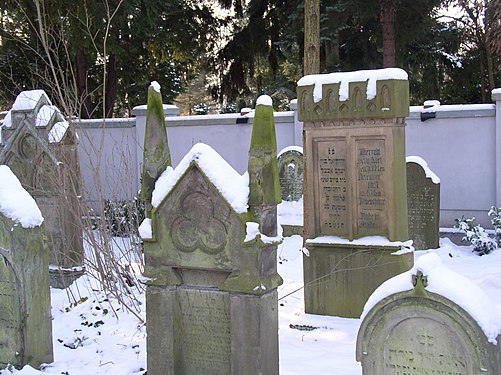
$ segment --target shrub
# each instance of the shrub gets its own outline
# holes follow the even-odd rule
[[[466,219],[463,217],[460,219],[456,219],[456,225],[462,233],[466,234],[465,235],[462,240],[466,242],[470,242],[473,246],[473,252],[475,252],[479,255],[483,255],[491,253],[494,250],[498,248],[498,244],[496,239],[491,238],[484,228],[479,225],[480,224],[475,225],[475,218],[470,219]]]
[[[137,234],[137,229],[143,220],[145,215],[144,210],[144,204],[136,197],[132,200],[120,200],[116,201],[106,200],[104,207],[104,215],[107,229],[108,229],[112,236],[125,237],[133,234]]]

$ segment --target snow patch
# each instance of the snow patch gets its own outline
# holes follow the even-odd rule
[[[59,112],[59,111],[55,106],[49,105],[43,105],[40,109],[36,116],[35,121],[35,127],[43,127],[47,126],[54,113]]]
[[[68,122],[65,121],[61,121],[54,124],[50,131],[48,135],[48,142],[51,143],[59,143],[63,138],[69,126]]]
[[[305,240],[307,244],[345,244],[361,246],[380,246],[378,247],[391,246],[400,247],[404,250],[407,249],[406,252],[413,251],[412,240],[404,241],[406,242],[398,241],[389,241],[386,237],[380,236],[367,236],[352,240],[336,236],[321,236],[314,238]]]
[[[156,81],[152,81],[150,85],[150,87],[152,87],[155,91],[159,93],[161,92],[161,88],[160,84]]]
[[[48,98],[43,90],[28,90],[26,91],[22,91],[17,97],[12,107],[12,110],[33,110],[41,98],[45,97],[50,106],[52,104]]]
[[[433,183],[438,184],[440,183],[440,179],[428,166],[425,160],[418,156],[410,156],[406,157],[406,163],[413,162],[421,166],[425,172],[426,177],[431,179]]]
[[[265,235],[260,232],[259,228],[259,224],[255,222],[246,222],[246,236],[243,243],[250,242],[259,237],[263,243],[271,244],[283,241],[282,233],[282,229],[281,225],[277,225],[278,232],[276,237],[270,237]]]
[[[41,225],[44,219],[35,201],[29,193],[24,189],[19,181],[9,167],[5,165],[0,165],[0,212],[15,222],[20,224],[24,228],[33,228]]]
[[[152,232],[152,228],[151,219],[147,218],[146,217],[140,225],[138,229],[140,237],[144,240],[152,239],[153,237]]]
[[[494,94],[501,94],[501,88],[497,88],[493,89],[491,93]]]
[[[303,148],[299,146],[296,146],[292,145],[294,146],[289,146],[284,148],[277,154],[277,158],[281,156],[283,154],[290,151],[295,151],[300,153],[303,154]]]
[[[404,70],[397,68],[384,68],[386,69],[367,70],[363,70],[351,72],[342,72],[326,74],[308,75],[301,78],[298,82],[298,86],[307,86],[314,85],[313,96],[314,102],[320,102],[322,99],[322,88],[324,84],[329,84],[340,83],[339,96],[339,101],[346,101],[349,97],[349,84],[352,82],[359,82],[368,81],[366,94],[369,101],[376,97],[376,84],[378,80],[408,80],[408,75]]]
[[[247,172],[240,176],[215,150],[205,144],[200,143],[193,146],[192,148],[175,169],[168,167],[157,180],[155,184],[155,188],[152,194],[152,203],[153,207],[157,207],[169,193],[190,166],[192,162],[197,164],[202,171],[237,213],[247,213],[249,190],[249,177]]]
[[[413,290],[412,277],[420,270],[427,279],[427,285],[426,290],[433,293],[438,294],[450,300],[458,305],[468,312],[471,316],[479,325],[491,343],[496,344],[496,338],[501,332],[501,317],[492,302],[482,289],[463,276],[451,270],[445,266],[437,253],[427,253],[416,260],[414,267],[410,270],[394,277],[388,280],[376,289],[367,302],[362,313],[361,319],[363,319],[374,306],[380,301],[396,293]]]
[[[257,99],[256,103],[256,107],[258,105],[272,106],[273,104],[272,98],[270,96],[266,95],[262,95]]]
[[[12,125],[12,118],[11,111],[8,111],[3,121],[3,126],[10,128]]]

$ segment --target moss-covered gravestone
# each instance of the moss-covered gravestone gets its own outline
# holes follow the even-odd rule
[[[157,85],[152,85],[149,91],[144,170],[157,177],[153,192],[143,192],[143,196],[151,196],[151,212],[139,229],[144,242],[145,268],[144,275],[148,278],[146,299],[147,309],[147,366],[149,375],[184,374],[188,375],[263,374],[278,374],[278,332],[277,287],[282,282],[276,267],[276,250],[278,241],[276,234],[276,207],[279,196],[276,156],[276,145],[271,144],[274,139],[273,109],[266,104],[257,104],[248,174],[240,176],[210,146],[196,144],[175,169],[168,165],[166,154],[152,153],[151,149],[168,150],[161,106],[149,105],[162,99]],[[150,169],[149,164],[162,166],[158,169]]]
[[[309,313],[358,318],[367,299],[377,286],[389,278],[410,268],[413,261],[412,253],[396,254],[408,239],[406,198],[405,119],[409,112],[407,73],[399,69],[380,70],[305,76],[298,83],[298,117],[304,124],[305,185],[304,190],[304,240],[308,255],[304,255],[305,311]]]
[[[281,194],[281,199],[284,201],[299,201],[303,195],[303,179],[304,172],[303,153],[301,147],[292,146],[285,149],[280,152],[277,159],[279,174],[279,178]]]
[[[42,363],[49,363],[53,361],[51,308],[50,301],[48,266],[49,251],[46,243],[47,239],[42,224],[43,218],[33,198],[24,190],[19,181],[7,166],[1,164],[0,169],[0,369],[10,364],[20,368],[27,364],[37,369]]]
[[[49,240],[51,285],[55,287],[65,287],[83,273],[83,247],[80,202],[81,186],[77,149],[78,139],[74,130],[64,118],[58,109],[53,106],[43,90],[22,91],[5,118],[0,149],[0,163],[8,165],[19,179],[22,185],[34,198],[44,215],[46,228]]]
[[[416,250],[431,249],[438,248],[440,235],[439,227],[440,217],[440,179],[428,168],[427,164],[422,158],[410,155],[407,159],[407,197],[409,238],[413,240],[413,246]]]
[[[361,363],[364,375],[418,374],[441,374],[462,375],[501,374],[501,317],[492,303],[480,288],[467,279],[451,271],[443,266],[438,255],[431,252],[418,259],[413,269],[390,280],[377,289],[368,301],[357,339],[356,358]]]

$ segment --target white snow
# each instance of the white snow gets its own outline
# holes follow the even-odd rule
[[[156,81],[152,81],[150,85],[155,91],[159,93],[161,92],[161,88],[160,84]]]
[[[3,126],[10,128],[12,125],[12,118],[11,111],[8,111],[3,121]]]
[[[300,146],[296,146],[292,145],[294,146],[288,146],[284,148],[277,154],[277,158],[279,157],[286,152],[291,151],[295,151],[300,153],[303,154],[303,148]]]
[[[35,121],[35,126],[38,127],[43,127],[47,126],[54,113],[59,112],[58,110],[55,106],[49,105],[43,105],[40,109],[36,116]]]
[[[192,162],[196,163],[201,170],[214,185],[231,206],[238,213],[247,213],[249,190],[249,180],[248,173],[240,175],[215,151],[208,145],[199,143],[193,146],[192,148],[175,169],[168,167],[157,180],[152,196],[152,203],[153,207],[157,207],[169,193],[177,182],[188,169]]]
[[[267,95],[263,95],[259,96],[256,102],[256,106],[259,105],[269,106],[273,106],[273,102],[271,97]]]
[[[491,93],[494,94],[501,94],[501,88],[497,88],[493,89]]]
[[[35,201],[27,191],[22,186],[17,178],[7,165],[0,165],[0,212],[5,216],[17,223],[21,224],[22,228],[33,228],[41,225],[43,221],[42,215]]]
[[[26,91],[22,91],[17,97],[12,107],[12,110],[33,110],[43,95],[46,99],[50,106],[52,104],[43,90],[28,90]]]
[[[419,164],[423,169],[425,171],[425,175],[426,177],[431,179],[433,183],[438,184],[440,183],[440,179],[428,166],[425,160],[418,156],[410,156],[406,157],[406,163],[413,162]]]
[[[259,225],[257,222],[246,222],[246,236],[243,242],[250,242],[259,237],[263,243],[271,244],[274,243],[278,243],[283,240],[282,233],[282,228],[279,224],[277,227],[277,236],[271,237],[265,235],[260,232]]]
[[[424,100],[423,106],[426,107],[440,106],[441,104],[439,100],[426,100],[425,102]]]
[[[386,237],[380,236],[370,236],[362,237],[357,239],[351,240],[342,237],[334,236],[320,236],[315,238],[307,239],[305,243],[318,244],[347,244],[361,246],[376,246],[380,247],[387,246],[392,246],[399,247],[405,252],[414,250],[412,243],[412,239],[404,242],[400,241],[389,241]],[[401,252],[397,253],[401,255]]]
[[[277,207],[277,213],[279,218],[279,222],[283,225],[303,226],[303,196],[297,201],[282,201]]]
[[[452,301],[469,313],[482,329],[490,342],[496,344],[496,338],[501,332],[501,316],[489,298],[482,289],[463,276],[451,270],[445,266],[437,253],[429,253],[418,258],[413,268],[409,271],[396,276],[382,284],[370,297],[365,306],[361,319],[381,300],[393,294],[409,290],[413,288],[412,281],[412,276],[420,270],[427,279],[428,283],[426,290],[442,296]]]
[[[152,226],[151,219],[149,218],[145,218],[141,224],[138,229],[140,236],[143,240],[149,239],[153,239],[152,230]]]
[[[322,88],[324,84],[340,83],[339,96],[339,101],[344,101],[348,100],[349,92],[349,84],[352,82],[359,82],[368,81],[367,88],[367,99],[370,100],[376,96],[376,84],[378,80],[408,80],[408,75],[404,70],[397,68],[384,68],[386,69],[367,70],[363,70],[351,72],[343,72],[324,74],[308,75],[301,78],[298,82],[298,86],[305,86],[314,85],[313,96],[314,102],[318,102],[322,100]]]
[[[410,112],[441,112],[464,111],[472,111],[487,110],[491,110],[496,108],[496,104],[458,104],[454,105],[443,105],[426,108],[422,106],[410,106]]]
[[[64,121],[60,121],[62,122],[56,122],[51,129],[48,135],[48,142],[51,143],[60,143],[63,138],[69,126],[68,122]]]

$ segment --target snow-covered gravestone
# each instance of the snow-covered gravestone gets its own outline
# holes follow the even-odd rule
[[[305,76],[298,83],[298,117],[304,124],[305,185],[304,190],[304,238],[307,250],[303,259],[305,289],[305,309],[307,313],[358,318],[367,299],[377,286],[389,278],[412,267],[413,254],[400,251],[408,239],[406,200],[405,119],[409,112],[409,101],[407,73],[400,69],[391,68],[378,70]]]
[[[0,369],[9,364],[19,367],[29,364],[36,368],[43,363],[50,363],[53,359],[51,309],[50,300],[48,266],[48,250],[41,212],[33,199],[22,186],[9,167],[1,164],[0,169],[0,356]]]
[[[363,320],[357,337],[356,359],[362,364],[363,374],[370,375],[415,374],[443,374],[460,375],[501,374],[501,317],[492,303],[480,288],[467,279],[445,267],[436,253],[429,253],[419,258],[412,270],[394,277],[379,287],[369,299],[364,309]]]
[[[33,196],[45,218],[45,225],[49,239],[51,285],[57,287],[65,287],[82,274],[83,256],[83,247],[80,202],[81,186],[77,148],[78,140],[75,132],[56,107],[52,105],[44,90],[21,91],[4,120],[4,125],[1,130],[0,163],[8,165],[19,179],[23,187]]]
[[[281,197],[283,201],[299,201],[303,195],[303,172],[304,168],[302,147],[291,146],[282,150],[278,155],[277,160],[278,164],[280,188],[281,192]]]
[[[276,145],[269,143],[274,141],[273,110],[266,101],[257,103],[252,142],[249,158],[249,174],[239,175],[208,145],[196,144],[174,170],[170,165],[170,158],[165,154],[151,152],[156,149],[168,152],[168,146],[160,93],[155,84],[149,88],[144,170],[150,176],[143,180],[143,197],[151,196],[151,209],[139,230],[144,241],[145,268],[144,275],[149,278],[146,297],[147,317],[147,367],[149,375],[184,374],[196,375],[209,374],[278,374],[278,332],[277,287],[281,283],[276,264],[276,249],[280,239],[276,237],[276,206],[279,200],[279,190],[276,157]]]
[[[422,158],[415,156],[410,156],[406,158],[407,172],[407,199],[408,219],[409,237],[413,242],[413,246],[416,250],[431,249],[438,248],[440,234],[439,230],[440,204],[440,179],[428,168],[427,164]]]

